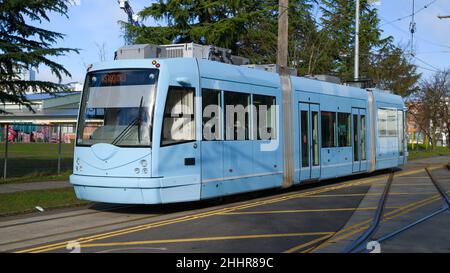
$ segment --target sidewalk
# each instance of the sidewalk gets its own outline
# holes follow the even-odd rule
[[[42,182],[22,183],[0,184],[0,194],[17,192],[35,190],[45,190],[50,189],[67,188],[73,186],[67,181],[51,181],[47,182]]]

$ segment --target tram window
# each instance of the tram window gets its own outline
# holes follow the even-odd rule
[[[365,115],[361,115],[360,119],[361,121],[361,160],[366,160],[366,117]]]
[[[250,140],[249,117],[250,94],[234,92],[224,92],[225,128],[226,140]]]
[[[387,136],[387,114],[386,110],[382,109],[378,109],[378,133],[379,137],[383,137]]]
[[[221,91],[217,90],[207,89],[202,89],[202,111],[203,115],[202,119],[203,127],[203,140],[222,140],[222,134],[221,130],[222,126],[221,95]]]
[[[301,139],[302,159],[302,167],[308,167],[309,165],[309,151],[308,146],[309,148],[308,133],[308,111],[301,111]]]
[[[321,112],[321,124],[322,142],[322,146],[323,148],[336,147],[336,140],[335,136],[336,132],[336,113],[334,112]]]
[[[312,152],[312,162],[313,166],[318,166],[319,164],[319,142],[318,123],[319,123],[318,118],[319,120],[318,112],[314,111],[311,112],[312,118],[312,143],[313,147]]]
[[[397,120],[397,112],[396,110],[386,109],[378,109],[378,133],[379,137],[395,137],[399,134],[397,134],[398,129]]]
[[[399,155],[402,156],[403,156],[404,152],[404,112],[400,110],[396,113],[398,113],[398,130],[399,148]]]
[[[256,126],[254,126],[254,130],[257,140],[271,140],[276,139],[276,125],[276,98],[272,96],[257,95],[253,95],[253,105],[255,106],[254,110]]]
[[[351,141],[350,126],[351,122],[350,115],[349,113],[338,113],[338,141],[339,147],[344,147],[351,146]]]
[[[387,132],[388,136],[393,137],[397,136],[398,127],[397,122],[397,111],[395,110],[388,110],[387,123]]]
[[[359,144],[358,123],[358,116],[357,114],[353,114],[353,159],[356,163],[356,161],[360,161],[359,156],[359,152],[360,148]]]
[[[162,133],[161,146],[163,146],[191,141],[195,140],[195,130],[194,107],[194,88],[187,88],[170,86],[167,97],[164,113],[164,117],[162,129]]]

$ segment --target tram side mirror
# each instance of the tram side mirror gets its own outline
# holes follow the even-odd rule
[[[191,84],[190,79],[187,77],[177,77],[176,80],[181,86],[190,86]]]

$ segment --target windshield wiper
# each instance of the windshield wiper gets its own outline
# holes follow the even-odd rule
[[[135,124],[138,123],[138,139],[140,144],[140,137],[141,139],[140,132],[140,125],[142,118],[141,118],[143,106],[143,96],[141,96],[140,104],[139,106],[138,117],[134,118],[131,123],[127,125],[127,127],[113,140],[111,144],[114,145],[115,145],[121,141],[128,133]]]
[[[142,118],[142,114],[143,106],[142,108],[143,100],[143,96],[141,96],[140,107],[139,105],[138,116],[138,121],[137,119],[138,125],[138,142],[140,145],[141,141],[141,128]]]

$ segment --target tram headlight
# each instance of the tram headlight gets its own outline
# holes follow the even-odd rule
[[[147,174],[148,173],[148,169],[147,168],[143,168],[142,170],[143,174]]]
[[[79,165],[80,165],[80,159],[78,157],[76,160],[76,164]]]
[[[146,160],[141,160],[140,163],[143,168],[146,168],[148,164]]]
[[[138,174],[140,173],[140,169],[139,168],[135,168],[134,171],[137,175]]]

